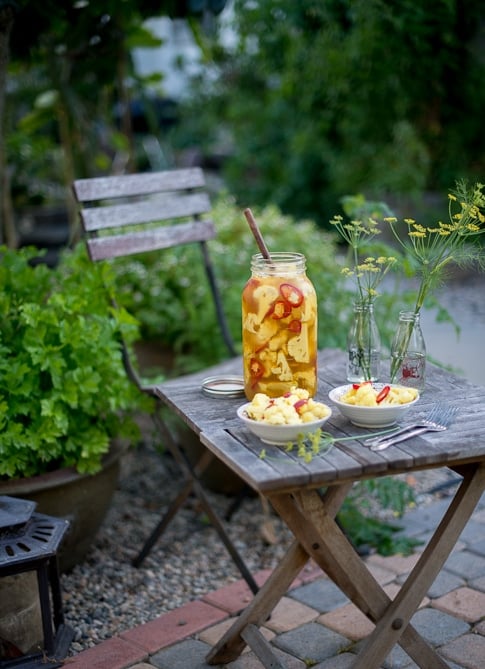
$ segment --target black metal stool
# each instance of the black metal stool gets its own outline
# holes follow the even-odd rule
[[[38,653],[20,656],[14,659],[0,660],[0,669],[14,668],[31,669],[46,666],[46,658],[50,669],[62,666],[62,660],[66,657],[73,635],[72,630],[64,624],[64,620],[57,554],[57,550],[69,526],[69,521],[34,512],[36,506],[35,502],[0,495],[0,577],[14,575],[36,570],[44,641],[44,647]]]

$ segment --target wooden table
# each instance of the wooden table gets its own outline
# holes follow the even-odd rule
[[[423,417],[434,403],[441,401],[451,402],[461,408],[458,417],[446,432],[424,434],[380,452],[372,452],[359,439],[337,443],[328,454],[314,457],[309,464],[277,447],[266,446],[243,427],[236,417],[236,408],[245,400],[212,398],[201,393],[201,381],[207,374],[241,374],[241,359],[234,359],[211,370],[163,383],[158,394],[199,436],[210,452],[226,464],[257,492],[265,496],[296,537],[285,556],[245,610],[207,656],[208,664],[225,664],[236,659],[248,643],[266,668],[284,669],[259,629],[309,559],[313,559],[344,593],[375,625],[352,665],[356,669],[378,669],[397,642],[422,669],[445,669],[449,666],[417,632],[409,622],[451,552],[485,488],[485,389],[429,364],[426,389],[420,401],[409,412],[408,419]],[[462,476],[462,481],[446,513],[396,598],[392,601],[368,570],[335,521],[335,517],[354,483],[364,479],[446,466]],[[316,399],[330,404],[327,391],[345,381],[345,355],[339,350],[322,350],[319,355],[319,386]],[[335,410],[324,428],[336,437],[368,435],[370,431],[353,426]],[[262,448],[271,451],[271,457],[259,458]]]

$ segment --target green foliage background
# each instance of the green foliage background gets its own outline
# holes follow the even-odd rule
[[[311,218],[324,227],[344,194],[363,192],[372,199],[396,199],[403,195],[415,197],[426,191],[443,191],[460,176],[478,180],[484,171],[485,137],[482,128],[485,97],[485,58],[482,41],[485,17],[481,0],[432,0],[423,4],[408,0],[334,0],[322,2],[315,0],[264,0],[257,2],[235,0],[235,30],[238,37],[235,49],[210,53],[218,66],[217,77],[202,77],[187,105],[178,141],[202,145],[209,155],[218,152],[224,156],[223,172],[228,187],[239,200],[263,205],[271,201],[291,216]]]

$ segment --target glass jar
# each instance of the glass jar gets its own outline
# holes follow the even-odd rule
[[[306,274],[306,257],[299,253],[280,252],[271,254],[268,260],[261,254],[253,255],[251,263],[251,277],[245,285],[242,295],[242,324],[243,370],[246,397],[251,400],[258,391],[272,397],[280,396],[295,386],[306,389],[313,397],[317,388],[317,299],[314,287]]]
[[[400,311],[398,326],[391,345],[391,381],[423,391],[425,386],[426,347],[420,324],[420,314],[406,311]]]
[[[347,363],[347,380],[352,383],[359,383],[365,381],[379,381],[381,354],[381,339],[375,320],[373,303],[367,303],[356,302],[354,306],[354,317],[349,331],[347,343],[348,356]]]

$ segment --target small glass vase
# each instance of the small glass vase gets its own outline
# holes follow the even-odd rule
[[[401,311],[399,317],[399,323],[391,345],[391,382],[415,388],[422,392],[425,387],[426,347],[420,324],[420,313]]]
[[[354,317],[349,331],[347,343],[348,356],[347,367],[347,381],[354,383],[359,383],[365,381],[378,381],[380,372],[381,350],[381,341],[374,314],[373,303],[359,303],[354,303]]]

